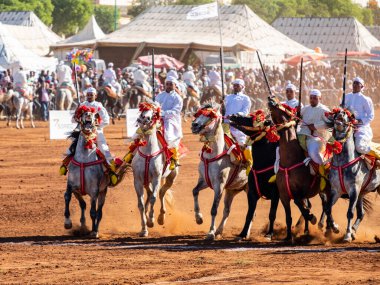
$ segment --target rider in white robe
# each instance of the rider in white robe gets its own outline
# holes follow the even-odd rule
[[[349,109],[355,116],[355,117],[359,122],[357,129],[354,134],[355,140],[355,145],[356,151],[362,154],[368,154],[377,158],[380,159],[380,151],[374,147],[371,148],[371,142],[373,137],[373,133],[370,124],[374,118],[374,108],[373,103],[370,97],[365,96],[361,91],[364,86],[364,80],[359,77],[353,78],[353,93],[346,94],[345,103],[345,107]]]
[[[193,70],[192,66],[188,66],[187,70],[183,75],[183,80],[186,84],[189,87],[195,90],[195,92],[199,94],[199,90],[195,83],[196,79],[196,77],[193,71]]]
[[[143,71],[141,66],[138,66],[137,70],[134,71],[133,74],[134,81],[137,86],[141,86],[146,92],[150,94],[152,92],[152,88],[150,84],[147,80],[148,79],[148,75]]]
[[[238,114],[239,115],[246,116],[250,113],[251,105],[251,101],[249,97],[242,92],[245,86],[245,82],[241,79],[237,79],[232,82],[233,86],[234,93],[226,96],[224,104],[225,104],[225,116],[227,117],[230,115]],[[247,176],[251,168],[253,162],[252,155],[250,147],[246,147],[246,141],[247,137],[244,133],[237,129],[231,126],[230,131],[232,135],[236,140],[243,151],[244,156],[248,164],[247,167]],[[228,119],[224,121],[229,123]]]
[[[68,87],[72,93],[72,95],[76,94],[76,92],[73,84],[72,75],[72,71],[70,67],[64,64],[64,61],[60,61],[57,67],[56,71],[58,83],[58,87]]]
[[[299,104],[299,101],[296,99],[295,94],[296,90],[296,86],[290,83],[286,86],[285,91],[286,89],[286,101],[280,103],[283,103],[287,105],[292,108],[297,108]],[[302,109],[303,105],[301,102],[301,107]]]
[[[28,94],[25,95],[28,95],[29,94],[28,85],[27,75],[22,66],[19,66],[19,70],[16,71],[13,76],[14,86],[15,90],[21,92],[21,90],[22,90]]]
[[[117,95],[120,95],[121,91],[121,87],[120,83],[117,82],[117,77],[114,69],[113,68],[113,64],[111,61],[108,65],[108,67],[104,72],[103,77],[104,81],[103,86],[111,86],[112,89],[113,87],[113,91],[116,92]]]

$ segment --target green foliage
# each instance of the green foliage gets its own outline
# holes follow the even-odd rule
[[[107,34],[113,32],[115,29],[115,10],[114,6],[106,6],[96,5],[94,9],[94,12],[96,20],[103,32]],[[116,23],[118,22],[120,17],[120,13],[119,9],[116,9]]]
[[[168,5],[175,4],[175,0],[133,0],[132,3],[131,7],[128,10],[128,15],[132,17],[136,17],[137,16],[145,10],[153,6],[163,6]]]
[[[0,4],[0,11],[33,11],[41,20],[43,22],[47,25],[51,25],[52,21],[53,21],[52,14],[54,8],[51,0],[2,0]]]
[[[58,34],[65,34],[66,36],[70,36],[74,34],[84,27],[87,22],[92,14],[93,10],[92,0],[51,0],[54,6],[53,17],[53,30]]]

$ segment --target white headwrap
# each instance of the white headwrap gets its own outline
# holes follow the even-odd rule
[[[179,85],[177,79],[176,78],[172,76],[168,76],[165,81],[166,82],[171,82],[175,84],[176,84],[177,87]]]
[[[241,79],[235,79],[232,83],[233,85],[238,84],[242,86],[243,87],[245,87],[245,82]]]
[[[312,89],[309,94],[311,96],[316,96],[321,97],[321,92],[320,91],[316,89]]]
[[[296,91],[296,86],[290,83],[288,84],[287,84],[285,89],[287,90],[288,89],[292,89],[290,90]]]
[[[85,93],[86,91],[86,94],[89,93],[97,94],[97,92],[95,88],[93,87],[89,87],[91,88],[86,89]]]
[[[355,77],[353,80],[353,82],[359,82],[363,87],[364,85],[364,80],[363,79],[359,77]]]

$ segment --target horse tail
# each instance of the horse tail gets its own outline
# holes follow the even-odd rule
[[[370,200],[368,196],[364,196],[363,199],[363,206],[366,213],[370,214],[372,213],[374,209],[373,208],[373,201]],[[378,194],[380,190],[380,189],[379,187],[377,190]]]
[[[173,191],[170,189],[166,191],[165,196],[165,200],[168,206],[168,207],[173,208],[174,206],[174,198]]]

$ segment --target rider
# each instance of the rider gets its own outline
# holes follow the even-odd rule
[[[195,83],[196,79],[196,77],[193,71],[193,67],[188,65],[186,73],[185,71],[183,75],[183,80],[189,88],[193,89],[197,94],[199,94],[199,90]]]
[[[210,82],[210,87],[214,87],[214,86],[221,90],[221,87],[222,85],[220,72],[217,72],[215,66],[212,66],[211,70],[209,71],[208,75]]]
[[[148,80],[148,76],[144,71],[141,65],[139,65],[137,69],[133,73],[134,81],[136,85],[141,87],[149,94],[151,93],[152,89],[151,85],[148,83],[147,78]]]
[[[156,96],[156,100],[161,106],[161,114],[163,118],[164,133],[165,139],[172,154],[171,161],[169,168],[170,170],[174,170],[176,166],[178,166],[179,155],[178,146],[179,148],[180,139],[182,138],[181,113],[183,103],[182,99],[179,94],[175,90],[175,84],[177,84],[177,80],[171,77],[167,77],[165,84],[165,91]],[[129,147],[129,152],[125,155],[124,160],[127,163],[131,163],[133,156],[133,152],[137,147],[134,141]]]
[[[69,88],[72,94],[73,95],[77,94],[76,93],[73,83],[72,76],[72,71],[70,67],[64,64],[64,61],[60,61],[57,67],[56,73],[57,75],[58,84],[58,88],[62,88],[66,87]]]
[[[376,158],[380,160],[380,152],[371,141],[372,141],[373,135],[370,125],[374,118],[374,108],[373,103],[370,97],[364,95],[361,91],[364,87],[364,81],[361,77],[357,77],[353,79],[353,92],[346,95],[345,105],[355,116],[358,121],[357,128],[354,135],[355,139],[355,145],[356,151],[362,154],[367,154]]]
[[[112,184],[115,185],[118,179],[114,173],[115,169],[115,163],[108,146],[103,132],[103,128],[109,125],[109,117],[108,113],[101,103],[95,100],[97,96],[96,88],[91,87],[86,90],[86,101],[80,104],[80,106],[84,105],[88,107],[92,107],[96,108],[101,119],[100,124],[97,128],[97,145],[99,149],[105,157],[106,160],[109,165],[111,171],[110,176]],[[71,146],[67,152],[67,157],[63,161],[60,171],[61,175],[65,175],[67,172],[67,167],[70,161],[73,154]]]
[[[233,115],[236,114],[245,116],[249,114],[251,107],[251,101],[249,97],[242,92],[245,86],[245,82],[241,79],[237,79],[232,82],[233,86],[233,94],[227,95],[224,102],[225,106],[225,116]],[[247,176],[251,169],[253,163],[252,154],[250,147],[245,145],[247,136],[242,132],[235,128],[231,126],[230,131],[232,135],[236,140],[243,151],[244,157],[247,162]],[[228,122],[228,120],[225,121]]]
[[[14,86],[16,92],[17,90],[20,94],[21,95],[28,95],[28,84],[27,75],[22,66],[20,64],[19,66],[19,70],[16,71],[13,76]]]
[[[290,83],[285,87],[286,97],[286,101],[282,102],[283,103],[287,105],[292,108],[297,108],[299,104],[299,101],[295,98],[296,86]],[[303,105],[301,102],[301,107],[302,109]]]
[[[325,175],[325,169],[324,165],[326,161],[324,159],[324,155],[320,153],[322,151],[326,141],[331,137],[331,133],[328,131],[328,127],[326,123],[328,122],[327,118],[325,117],[325,113],[330,111],[329,108],[321,103],[321,92],[316,89],[312,89],[309,94],[309,101],[310,105],[304,106],[301,110],[302,123],[298,132],[298,138],[300,142],[301,146],[307,149],[308,154],[313,161],[319,165],[319,171],[321,175]]]
[[[121,92],[121,86],[117,81],[117,77],[114,69],[113,68],[114,64],[111,62],[108,63],[108,67],[104,72],[103,77],[104,83],[103,81],[103,86],[111,86],[111,89],[112,87],[118,96]]]

